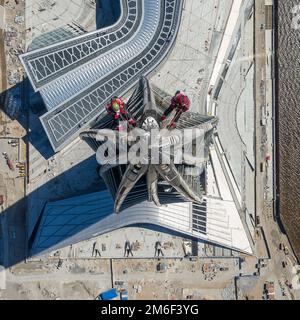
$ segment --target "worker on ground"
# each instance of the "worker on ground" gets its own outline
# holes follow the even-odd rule
[[[135,127],[136,125],[134,120],[126,110],[124,101],[120,98],[115,96],[107,106],[107,113],[113,117],[113,127],[120,131],[122,130],[122,126],[121,128],[120,123],[122,121],[127,121],[129,125]]]
[[[185,112],[189,110],[190,106],[190,101],[187,95],[180,91],[177,91],[171,101],[171,103],[170,107],[166,110],[161,118],[161,121],[164,121],[168,116],[175,108],[176,112],[176,113],[174,117],[169,126],[171,128],[176,128],[176,125],[180,118],[183,112]]]
[[[132,246],[133,247],[131,243],[130,243],[127,239],[125,243],[125,247],[124,258],[126,255],[128,258],[130,253],[133,258]]]
[[[154,257],[158,256],[157,257],[159,258],[161,256],[159,255],[164,256],[164,254],[162,250],[162,246],[160,241],[157,241],[155,244],[155,252]]]

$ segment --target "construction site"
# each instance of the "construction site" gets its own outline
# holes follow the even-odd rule
[[[273,54],[273,2],[269,0],[186,0],[67,0],[63,2],[38,0],[0,0],[0,264],[5,283],[0,289],[0,300],[87,300],[104,299],[104,293],[115,289],[116,300],[295,300],[300,299],[298,262],[287,236],[276,221],[273,149],[273,81],[267,57]],[[177,123],[180,130],[182,119],[212,124],[207,157],[203,166],[202,181],[203,203],[198,205],[188,202],[177,202],[178,188],[172,195],[160,180],[157,194],[161,197],[162,207],[149,203],[143,183],[135,185],[135,194],[119,204],[120,214],[113,209],[118,203],[118,193],[113,200],[108,192],[113,188],[106,182],[111,179],[124,191],[118,177],[123,170],[102,176],[96,157],[94,130],[103,121],[106,102],[102,96],[121,95],[135,115],[147,104],[167,108],[171,98],[179,88],[190,98],[191,108]],[[139,29],[148,35],[149,57],[141,51],[141,57],[131,52],[135,39],[139,45]],[[141,92],[139,80],[150,93],[139,105],[135,98]],[[117,45],[124,46],[124,56],[117,56],[121,50],[114,50]],[[142,10],[149,10],[150,25]],[[97,105],[93,106],[97,94]],[[211,120],[218,119],[218,125]]]

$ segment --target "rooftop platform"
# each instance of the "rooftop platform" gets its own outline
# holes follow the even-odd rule
[[[235,205],[225,200],[207,198],[202,208],[195,207],[192,203],[178,203],[167,205],[160,207],[148,202],[143,202],[130,208],[125,210],[120,214],[113,214],[113,200],[107,191],[95,193],[53,202],[46,205],[36,232],[32,246],[32,254],[34,255],[60,249],[69,245],[94,238],[120,228],[135,225],[156,225],[164,228],[173,233],[196,238],[249,254],[253,253],[240,219],[238,213],[235,214],[231,207]],[[206,216],[206,233],[199,232],[194,223],[201,215]]]
[[[224,33],[228,17],[232,4],[232,0],[223,1],[215,0],[197,1],[199,0],[189,0],[184,3],[182,19],[174,48],[169,57],[159,70],[151,79],[155,85],[169,94],[173,96],[175,90],[180,89],[185,91],[191,100],[191,105],[192,111],[204,114],[206,111],[206,102],[209,85],[209,81]]]

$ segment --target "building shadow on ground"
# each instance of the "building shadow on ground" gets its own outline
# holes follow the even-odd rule
[[[79,163],[67,171],[47,182],[25,197],[3,211],[1,215],[2,219],[2,236],[0,239],[0,244],[4,249],[3,255],[8,256],[8,259],[2,259],[1,263],[7,268],[12,266],[22,261],[26,258],[30,257],[30,245],[36,231],[44,208],[47,203],[92,192],[97,192],[103,188],[103,184],[97,173],[98,165],[95,156],[91,157]],[[87,181],[81,181],[85,176],[82,172],[86,172]]]
[[[24,142],[32,145],[46,160],[53,156],[54,152],[52,148],[39,118],[42,115],[47,111],[44,105],[42,98],[39,93],[35,93],[29,81],[26,77],[24,80],[16,85],[0,94],[0,108],[6,115],[9,118],[8,121],[16,121],[28,132],[23,138]],[[10,136],[9,131],[6,136]]]

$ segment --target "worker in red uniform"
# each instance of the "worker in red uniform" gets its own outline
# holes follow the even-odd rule
[[[171,101],[171,103],[170,107],[166,110],[161,118],[161,121],[164,121],[171,112],[175,109],[176,109],[176,113],[172,121],[169,126],[171,128],[175,128],[177,123],[179,120],[183,112],[187,112],[189,109],[191,104],[189,98],[183,92],[179,91],[177,91]]]
[[[120,121],[128,121],[128,125],[135,127],[136,125],[134,119],[127,113],[125,109],[125,105],[124,101],[120,98],[115,96],[107,106],[106,108],[108,114],[112,115],[113,119],[113,127],[116,127],[119,131],[123,130],[119,124]]]

